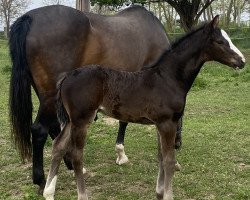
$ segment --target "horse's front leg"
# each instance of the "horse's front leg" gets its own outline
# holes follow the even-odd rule
[[[168,200],[173,200],[172,180],[174,174],[176,161],[175,156],[175,142],[176,130],[177,124],[170,120],[163,123],[157,124],[157,128],[159,132],[159,139],[161,152],[160,152],[159,156],[162,157],[159,161],[159,171],[156,191],[159,199]]]
[[[119,127],[116,143],[115,149],[117,153],[117,157],[116,162],[119,166],[120,165],[124,164],[128,162],[128,158],[125,153],[124,148],[124,141],[126,128],[128,124],[129,123],[125,122],[119,121]]]

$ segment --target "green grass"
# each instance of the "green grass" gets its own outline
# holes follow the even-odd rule
[[[175,174],[173,187],[176,200],[191,199],[202,200],[206,199],[225,200],[250,200],[250,194],[250,93],[250,65],[247,64],[245,69],[237,71],[213,62],[206,65],[201,72],[188,96],[183,129],[183,148],[177,152],[177,158],[183,169]],[[156,132],[154,127],[134,124],[129,124],[126,139],[126,152],[131,162],[123,166],[116,166],[115,161],[116,157],[114,151],[115,140],[118,126],[106,123],[102,115],[99,120],[92,124],[89,130],[84,161],[89,174],[87,181],[87,189],[91,200],[144,200],[155,199],[155,185],[157,174],[157,163]],[[0,121],[1,130],[0,139],[0,170],[1,174],[0,183],[0,200],[17,200],[21,199],[30,200],[41,200],[44,198],[36,194],[38,188],[32,184],[31,175],[31,163],[22,164],[10,140],[10,131],[8,119],[8,92],[10,72],[10,65],[6,42],[0,39],[0,108],[1,112]],[[60,170],[56,192],[56,199],[63,200],[76,199],[76,188],[73,174],[67,171],[62,162]],[[50,162],[51,141],[48,141],[45,150],[45,171],[47,175]],[[248,62],[250,62],[250,50],[243,50]],[[37,100],[35,100],[35,108],[37,108]]]

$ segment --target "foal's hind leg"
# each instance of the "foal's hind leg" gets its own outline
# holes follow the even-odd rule
[[[52,200],[54,199],[55,187],[56,187],[57,175],[60,163],[63,157],[68,149],[66,148],[70,146],[71,126],[71,125],[70,123],[66,125],[58,137],[54,140],[52,154],[52,158],[51,165],[47,179],[47,180],[43,194],[46,200]]]
[[[116,142],[116,145],[115,149],[117,153],[117,157],[118,155],[116,162],[119,165],[121,165],[128,162],[128,158],[125,153],[124,148],[124,140],[126,128],[128,124],[129,123],[125,122],[119,121],[119,129]]]
[[[50,124],[49,132],[50,136],[52,139],[53,141],[60,133],[62,128],[59,123],[56,114],[53,119],[49,120],[51,121]],[[63,158],[64,160],[64,162],[68,170],[73,170],[73,166],[72,165],[70,152],[66,152],[66,153]]]
[[[88,122],[83,122],[80,126],[76,126],[72,125],[72,133],[71,131],[72,137],[72,150],[71,152],[73,167],[75,174],[76,179],[78,196],[78,200],[86,200],[88,199],[86,191],[86,187],[84,178],[83,167],[83,149],[85,145],[86,139],[87,128]]]

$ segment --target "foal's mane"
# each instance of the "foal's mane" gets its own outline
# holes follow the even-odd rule
[[[201,30],[203,30],[208,23],[206,22],[204,23],[203,23],[194,29],[180,37],[175,40],[176,41],[171,42],[171,44],[169,48],[164,52],[163,53],[155,64],[153,64],[151,68],[153,68],[159,64],[165,57],[168,54],[177,47],[185,40],[189,39],[192,35],[200,31]]]
[[[185,40],[191,37],[192,35],[205,28],[205,27],[208,23],[206,22],[199,25],[199,26],[189,32],[178,38],[174,41],[171,43],[171,46],[169,50],[172,49],[174,49],[176,47]]]

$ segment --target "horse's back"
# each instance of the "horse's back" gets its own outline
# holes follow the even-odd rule
[[[82,56],[88,37],[90,25],[89,21],[85,14],[72,8],[64,6],[49,6],[33,10],[27,13],[32,19],[32,25],[29,33],[27,37],[27,60],[36,86],[40,92],[43,92],[51,90],[55,88],[55,84],[60,73],[72,70],[73,67],[80,66]]]
[[[136,6],[129,8],[122,11],[113,16],[106,16],[89,13],[87,15],[89,18],[91,25],[91,31],[90,38],[93,37],[92,41],[94,45],[89,45],[89,52],[90,52],[97,40],[102,53],[104,50],[105,54],[101,57],[100,62],[97,63],[92,60],[86,61],[87,64],[99,64],[103,66],[108,66],[114,69],[129,71],[135,71],[139,70],[144,66],[150,66],[158,59],[164,50],[169,47],[169,42],[163,26],[155,16],[144,8],[139,6]],[[97,56],[100,56],[100,51]],[[92,59],[94,58],[88,57]]]
[[[169,42],[163,27],[159,21],[152,13],[141,7],[135,7],[127,9],[113,16],[106,16],[89,13],[84,13],[69,7],[63,6],[48,6],[31,11],[26,14],[32,17],[32,24],[27,39],[27,61],[33,78],[34,84],[37,90],[41,95],[52,96],[54,95],[57,81],[60,74],[66,72],[84,65],[96,64],[115,69],[129,71],[135,71],[139,70],[144,66],[150,66],[157,60],[165,49],[169,46]]]

